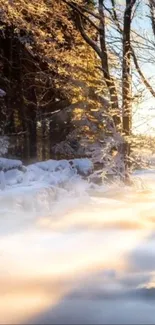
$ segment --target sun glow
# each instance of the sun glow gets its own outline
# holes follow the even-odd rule
[[[120,192],[121,195],[114,198],[102,198],[99,193],[94,193],[86,204],[82,203],[77,209],[72,208],[61,217],[53,218],[52,215],[47,216],[37,217],[35,224],[30,226],[30,230],[23,230],[17,233],[1,237],[0,242],[1,251],[0,262],[1,279],[0,280],[0,309],[1,319],[0,323],[8,324],[13,321],[17,323],[22,323],[48,309],[57,306],[63,298],[78,287],[86,279],[88,275],[94,278],[96,273],[112,270],[121,278],[122,274],[126,274],[130,268],[130,261],[128,257],[134,249],[140,245],[147,237],[153,228],[154,222],[152,218],[152,214],[155,208],[154,199],[150,205],[149,193],[128,193],[127,197],[124,193]]]

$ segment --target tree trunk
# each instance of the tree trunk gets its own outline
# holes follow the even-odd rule
[[[42,132],[41,137],[42,153],[42,160],[45,160],[46,158],[46,138],[45,140],[46,134],[46,122],[44,117],[42,115],[41,126],[42,130],[41,134]]]
[[[33,86],[30,90],[29,88],[28,94],[27,92],[28,100],[31,102],[27,104],[26,111],[27,126],[29,141],[29,149],[30,157],[32,158],[36,158],[37,154],[37,111],[33,104],[33,103],[37,104],[36,99],[35,89]],[[31,78],[31,82],[34,83],[34,80],[32,79]]]
[[[32,108],[30,104],[28,107],[27,114],[27,125],[29,137],[29,147],[30,157],[32,158],[36,158],[37,154],[37,126],[36,115],[36,111],[33,106]]]
[[[128,141],[128,137],[129,137],[131,133],[132,113],[132,100],[131,79],[131,45],[130,43],[131,25],[132,9],[134,4],[136,0],[126,0],[126,8],[124,13],[124,17],[123,42],[123,56],[122,77],[122,109],[123,133],[125,136],[124,153],[125,171],[126,177],[127,177],[130,164],[129,161],[130,149],[130,145]]]
[[[132,8],[130,5],[132,0],[126,0],[126,8],[124,14],[124,20],[123,41],[123,56],[122,77],[122,111],[123,117],[122,115],[123,127],[123,133],[125,136],[125,142],[123,148],[124,152],[125,174],[128,175],[129,164],[130,146],[128,142],[128,136],[130,135],[131,129],[131,104],[132,106],[131,99],[131,53],[130,42],[131,20]]]
[[[108,57],[106,43],[105,27],[105,23],[104,4],[104,0],[99,0],[99,9],[100,21],[100,25],[99,29],[100,31],[99,35],[100,39],[101,57],[101,61],[103,73],[104,78],[109,92],[110,100],[112,111],[114,123],[117,130],[120,131],[121,123],[120,115],[118,98],[116,86],[114,81],[110,74],[109,67]]]
[[[124,20],[123,41],[123,57],[122,78],[122,91],[123,121],[123,131],[126,136],[130,135],[131,127],[131,76],[131,54],[130,41],[131,21],[132,8],[130,4],[132,0],[126,0],[126,7],[124,15]]]

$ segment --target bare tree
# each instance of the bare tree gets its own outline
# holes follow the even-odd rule
[[[98,14],[88,9],[84,6],[79,5],[76,3],[71,1],[63,0],[66,4],[72,8],[75,14],[76,18],[76,23],[79,30],[83,38],[89,46],[91,46],[96,53],[99,58],[101,63],[100,70],[102,70],[104,79],[109,93],[110,104],[112,111],[114,123],[117,130],[121,131],[121,120],[119,103],[117,90],[115,82],[115,78],[111,75],[109,65],[109,59],[106,41],[106,24],[104,4],[104,0],[98,0]],[[89,24],[91,28],[95,29],[96,33],[97,33],[98,37],[96,37],[96,41],[90,36],[85,27],[85,20]],[[96,22],[93,21],[96,20]]]
[[[68,0],[63,0],[68,6],[72,8],[76,17],[76,24],[83,38],[89,46],[91,46],[99,58],[101,63],[99,69],[102,70],[104,79],[106,84],[109,95],[109,102],[114,123],[115,131],[128,137],[131,131],[132,109],[132,94],[131,65],[131,54],[133,55],[131,48],[131,25],[133,14],[133,9],[137,0],[126,0],[126,5],[123,14],[123,21],[121,25],[118,18],[119,11],[116,6],[115,0],[111,0],[111,8],[106,6],[105,0],[98,0],[97,5],[97,10],[88,10],[87,7]],[[112,73],[111,64],[111,52],[109,48],[107,30],[107,19],[108,19],[115,24],[118,31],[121,35],[119,42],[121,45],[121,54],[122,52],[121,60],[122,78],[121,82],[122,86],[122,94],[117,85],[117,80],[115,72]],[[127,156],[129,153],[129,145],[126,143],[121,143],[118,149],[123,161],[127,161]],[[95,40],[89,35],[91,35],[90,30],[94,30],[97,36]],[[127,163],[125,163],[125,170],[127,167]],[[89,25],[89,29],[85,27]],[[113,53],[115,51],[113,45]],[[115,41],[117,38],[115,35]]]

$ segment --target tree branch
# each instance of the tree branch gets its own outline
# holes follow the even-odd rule
[[[139,74],[144,84],[148,90],[149,90],[153,97],[155,97],[155,92],[150,84],[145,77],[139,66],[137,58],[133,49],[134,48],[131,48],[131,52],[135,66],[137,70],[137,71]]]
[[[79,5],[80,8],[91,15],[95,18],[99,20],[100,18],[101,17],[97,14],[93,12],[87,8]]]
[[[67,4],[69,6],[75,11],[82,17],[88,21],[99,33],[99,28],[88,16],[83,13],[81,9],[83,9],[82,6],[80,10],[80,6],[72,2],[69,2],[65,0],[62,1]],[[88,13],[89,10],[84,9],[84,11],[87,11]]]
[[[148,90],[149,90],[153,97],[155,97],[155,92],[148,81],[147,80],[144,75],[140,68],[136,55],[132,46],[130,46],[131,52],[136,69],[140,76],[142,80],[142,81]],[[119,21],[116,13],[115,6],[115,0],[111,0],[111,2],[113,6],[113,10],[114,16],[112,17],[116,23],[117,25],[118,30],[121,34],[122,33],[122,29],[119,23]],[[154,0],[149,0],[151,3],[152,8],[153,6],[153,5],[152,1],[154,1],[154,11],[155,9],[155,2]],[[155,32],[155,16],[154,18],[154,34]],[[138,3],[137,7],[139,5]]]
[[[97,45],[96,42],[93,41],[87,34],[84,29],[82,22],[81,16],[77,13],[76,12],[77,23],[79,30],[81,34],[81,35],[88,45],[90,45],[94,50],[100,58],[102,58],[102,54],[100,49]]]
[[[127,6],[126,7],[124,15],[125,14],[130,10],[132,10],[133,7],[137,0],[127,0],[128,2]]]
[[[71,104],[69,100],[67,99],[61,100],[57,102],[53,102],[52,100],[46,103],[40,105],[35,103],[35,102],[28,100],[24,97],[25,103],[25,105],[30,107],[30,105],[33,109],[37,109],[38,107],[45,112],[52,112],[54,111],[63,109]]]

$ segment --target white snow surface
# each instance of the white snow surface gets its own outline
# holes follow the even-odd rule
[[[155,207],[155,171],[136,171],[133,176],[134,183],[132,188],[119,183],[97,186],[84,179],[78,174],[77,166],[86,172],[93,165],[87,160],[75,160],[71,165],[69,161],[50,161],[28,165],[23,172],[17,168],[11,169],[5,172],[1,170],[1,181],[6,183],[5,189],[0,191],[0,316],[0,324],[126,324],[154,324],[155,252],[155,219],[154,215]]]
[[[40,162],[35,163],[27,166],[27,167],[22,166],[22,162],[19,160],[5,159],[7,158],[0,158],[0,190],[9,190],[12,188],[20,188],[20,190],[25,190],[25,187],[37,188],[36,187],[42,188],[46,187],[63,185],[68,182],[74,182],[81,178],[81,175],[85,176],[90,174],[93,170],[93,164],[89,159],[85,158],[81,159],[65,160],[51,160]]]
[[[0,158],[0,170],[8,170],[14,168],[18,168],[22,166],[22,162],[19,160],[14,159]]]
[[[64,160],[50,160],[36,163],[35,166],[36,166],[46,171],[52,172],[66,170],[64,169],[69,169],[69,170],[74,168],[74,170],[85,175],[86,175],[91,172],[92,172],[93,168],[93,164],[92,163],[89,159],[85,158],[80,158],[82,159]],[[71,168],[72,166],[73,168]]]

